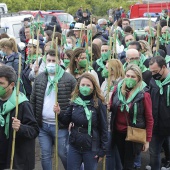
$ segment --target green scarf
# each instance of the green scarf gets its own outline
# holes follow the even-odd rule
[[[15,87],[9,99],[4,103],[1,111],[0,112],[0,124],[2,127],[5,126],[5,133],[8,140],[9,137],[9,131],[10,115],[10,111],[12,111],[16,106],[16,89]],[[24,102],[24,101],[28,101],[28,100],[24,94],[20,92],[19,95],[19,100],[18,105]],[[6,114],[6,120],[4,120],[4,119],[3,115],[4,117]]]
[[[140,60],[142,64],[143,64],[147,58],[147,57],[142,54],[141,53]]]
[[[165,59],[167,64],[168,63],[170,62],[170,56],[168,55],[166,55]]]
[[[84,101],[79,97],[77,97],[73,102],[77,104],[78,105],[79,105],[83,106],[86,114],[86,117],[88,121],[88,133],[91,137],[91,128],[92,116],[92,112],[88,109],[87,105],[91,102],[88,100],[89,101]]]
[[[98,63],[99,69],[98,67],[97,71],[101,71],[105,68],[105,64],[104,66],[102,59],[100,58],[96,60],[97,65]]]
[[[170,83],[170,73],[169,73],[165,80],[162,82],[159,80],[155,80],[155,81],[157,85],[160,89],[160,93],[162,96],[163,92],[163,86],[169,83]],[[167,94],[167,106],[169,106],[170,104],[170,100],[169,102],[170,98],[170,85],[168,85]]]
[[[58,65],[58,67],[56,69],[56,73],[57,73],[52,81],[49,75],[48,78],[48,82],[50,83],[49,87],[47,91],[47,97],[51,92],[53,88],[55,91],[55,87],[57,86],[55,86],[62,77],[65,71],[62,69],[63,68]]]
[[[36,54],[32,55],[28,55],[27,60],[25,62],[26,64],[30,64],[37,59]],[[38,55],[38,57],[39,57],[39,56]]]
[[[77,67],[74,71],[74,73],[79,74],[83,73],[82,72],[81,73]],[[88,66],[88,71],[90,71],[94,69],[90,66]],[[86,68],[82,71],[85,72],[87,71]]]
[[[138,93],[144,89],[145,86],[146,88],[146,83],[144,82],[142,82],[142,86],[137,88],[133,93],[127,100],[123,94],[122,95],[121,89],[124,82],[124,80],[120,81],[122,82],[119,82],[117,87],[118,93],[118,98],[121,103],[121,107],[120,108],[121,112],[123,112],[125,108],[126,110],[129,114],[129,106],[128,104],[135,98]],[[134,118],[133,123],[137,124],[136,123],[137,109],[137,108],[136,104],[135,106],[134,104]]]

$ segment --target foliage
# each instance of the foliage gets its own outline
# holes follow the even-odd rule
[[[73,0],[2,0],[0,1],[6,3],[10,12],[17,12],[23,10],[39,10],[40,8],[40,3],[41,5],[41,10],[50,10],[54,9],[65,10],[65,11],[71,13],[69,14],[75,15],[76,12],[82,5],[83,9],[88,9],[95,15],[99,16],[103,16],[107,14],[107,12],[110,8],[114,8],[115,9],[121,6],[127,11],[128,11],[131,4],[126,2],[126,0],[79,0],[81,1]]]

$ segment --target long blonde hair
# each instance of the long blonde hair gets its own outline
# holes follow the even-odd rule
[[[126,75],[126,72],[130,70],[134,71],[134,72],[138,78],[138,81],[136,85],[131,91],[129,97],[130,97],[137,88],[141,88],[142,86],[143,77],[142,79],[142,73],[140,69],[137,65],[133,64],[128,64],[127,69],[126,67],[125,73]],[[121,91],[124,96],[126,96],[126,92],[127,92],[125,81],[122,86]]]
[[[148,42],[144,40],[139,40],[138,42],[143,45],[145,50],[146,50],[145,55],[147,57],[153,57],[152,51],[150,46]]]
[[[0,40],[0,48],[7,47],[12,50],[12,51],[17,53],[18,51],[17,45],[15,39],[13,38],[4,38]]]
[[[99,99],[103,102],[101,103],[105,103],[105,101],[104,96],[103,96],[100,88],[95,78],[92,74],[88,73],[83,73],[85,74],[82,74],[80,78],[79,78],[76,86],[74,90],[71,95],[72,97],[71,96],[71,101],[74,101],[80,94],[79,89],[80,83],[83,78],[85,78],[91,81],[93,85],[93,92],[94,106],[97,107],[98,107],[98,99]]]
[[[110,73],[113,69],[114,73],[114,81],[118,79],[119,78],[124,78],[125,75],[124,72],[123,66],[121,62],[117,59],[111,59],[110,61],[109,59],[108,70]]]

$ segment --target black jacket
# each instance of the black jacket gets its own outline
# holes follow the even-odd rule
[[[154,79],[152,78],[150,82],[150,90],[152,102],[152,110],[154,121],[154,127],[153,131],[154,133],[158,133],[160,135],[170,135],[170,106],[167,106],[167,90],[169,85],[170,87],[170,81],[167,85],[163,86],[163,95],[160,94],[160,89],[157,85]]]
[[[79,19],[79,22],[84,24],[85,22],[85,26],[86,26],[90,24],[90,18],[88,17],[83,17]]]
[[[19,32],[20,41],[24,43],[26,43],[25,30],[25,29],[26,28],[22,27]]]
[[[90,100],[90,105],[88,105],[88,109],[92,111],[92,138],[90,135],[89,136],[87,131],[88,127],[88,123],[85,112],[83,106],[78,105],[74,103],[71,103],[66,112],[61,112],[59,115],[59,119],[63,124],[67,125],[71,122],[75,123],[73,128],[71,128],[71,133],[69,138],[69,142],[72,146],[81,151],[85,151],[89,150],[96,151],[98,156],[103,157],[105,153],[107,140],[107,114],[106,105],[105,105],[99,100],[98,104],[98,108],[95,108],[93,99]]]
[[[19,105],[19,109],[18,118],[21,122],[21,127],[20,125],[19,131],[16,132],[15,153],[14,158],[14,164],[13,169],[22,170],[33,170],[35,165],[35,139],[38,135],[39,134],[39,130],[38,125],[34,117],[34,114],[31,106],[29,102],[25,101]],[[12,117],[15,117],[15,109],[13,109],[10,114],[10,118],[9,129],[10,129],[9,134],[9,139],[6,139],[6,136],[4,132],[4,127],[0,127],[0,170],[5,169],[10,167],[11,150],[12,146],[12,141],[13,131],[11,125],[12,127]],[[2,100],[0,104],[2,108]]]
[[[31,103],[33,107],[34,113],[37,121],[40,127],[42,126],[42,114],[44,99],[44,97],[48,81],[48,76],[46,72],[42,72],[36,77],[34,83],[31,96]],[[70,74],[66,72],[65,72],[60,80],[59,79],[58,86],[58,102],[62,111],[66,111],[67,107],[69,104],[69,99],[70,101],[72,91],[73,91],[76,84],[76,81],[74,77]],[[59,123],[59,127],[61,128],[61,126]],[[52,105],[51,107],[53,107]]]
[[[97,32],[92,38],[92,40],[97,39],[97,38],[101,40],[103,44],[108,42],[108,40],[103,37],[102,32]]]
[[[147,85],[148,87],[150,82],[150,81],[152,77],[152,73],[148,70],[146,70],[146,71],[142,73],[143,80]]]

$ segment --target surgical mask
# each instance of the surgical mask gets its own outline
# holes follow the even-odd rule
[[[0,87],[0,97],[3,97],[6,93],[7,92],[6,89],[9,85],[5,88],[1,86]]]
[[[70,63],[70,60],[68,59],[64,59],[63,61],[66,68],[67,68]]]
[[[136,80],[135,80],[131,78],[125,78],[125,82],[126,86],[130,89],[136,86],[137,83]]]
[[[72,48],[72,44],[66,44],[68,45],[64,44],[64,49],[67,50],[71,50]]]
[[[56,64],[54,63],[48,63],[46,66],[47,72],[51,74],[55,74],[56,70]]]
[[[78,63],[80,67],[85,68],[87,64],[87,59],[83,59],[85,60],[78,61],[80,62]]]
[[[79,89],[80,93],[84,96],[88,96],[89,95],[91,90],[90,87],[86,86],[80,86]]]
[[[108,60],[110,53],[108,50],[107,52],[101,53],[101,57],[102,61],[104,61]]]
[[[134,61],[130,61],[129,64],[134,64],[138,66],[139,66],[140,62],[140,60],[132,60]]]
[[[3,57],[7,56],[7,53],[2,51],[1,49],[0,51],[0,55]]]
[[[160,73],[157,73],[151,76],[156,80],[160,80],[162,76]]]
[[[108,73],[108,71],[105,67],[102,71],[102,77],[107,78],[108,78],[109,71]]]

